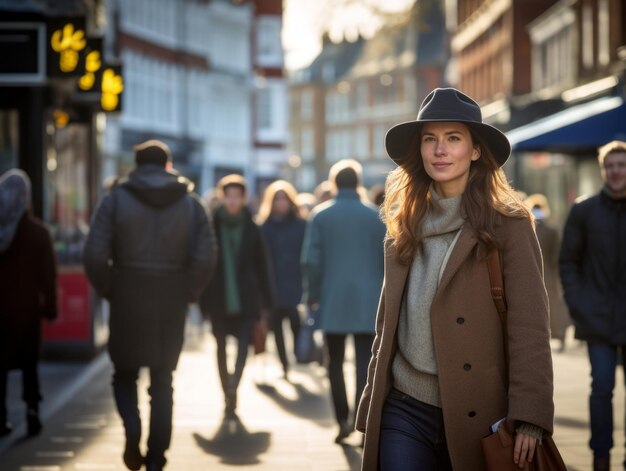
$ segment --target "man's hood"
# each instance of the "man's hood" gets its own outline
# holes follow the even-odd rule
[[[12,169],[3,174],[0,180],[0,252],[4,252],[11,245],[19,223],[30,204],[30,198],[31,186],[30,181],[26,173],[19,169]]]
[[[174,171],[169,171],[157,165],[140,165],[129,175],[127,179],[120,183],[120,186],[128,190],[140,200],[147,205],[159,208],[168,206],[179,200],[193,190],[194,185],[190,180]]]

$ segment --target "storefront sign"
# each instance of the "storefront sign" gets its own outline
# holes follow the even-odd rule
[[[79,67],[81,53],[87,45],[84,19],[78,18],[68,18],[64,19],[56,19],[48,23],[48,58],[47,63],[48,69],[46,74],[50,77],[64,77],[81,75],[81,71]]]
[[[81,63],[80,65],[82,73],[78,83],[79,90],[83,92],[101,92],[101,86],[103,62],[102,51],[102,38],[88,38],[86,47],[83,51]]]
[[[121,111],[122,107],[122,93],[124,89],[124,83],[122,75],[122,66],[108,66],[108,65],[103,68],[102,74],[101,91],[102,89],[101,106],[102,110],[108,112]]]
[[[0,22],[0,84],[7,83],[25,84],[42,83],[45,79],[45,60],[46,56],[45,35],[45,23],[22,23]]]

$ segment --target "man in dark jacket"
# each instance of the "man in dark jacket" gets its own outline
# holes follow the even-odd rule
[[[613,141],[600,148],[598,155],[604,186],[600,193],[573,206],[566,223],[560,256],[560,272],[566,301],[576,327],[576,338],[587,341],[591,366],[592,384],[589,403],[590,407],[591,438],[590,445],[594,455],[594,471],[610,470],[610,451],[613,445],[613,421],[612,398],[619,349],[626,359],[626,142]]]
[[[126,445],[123,457],[127,468],[139,470],[144,460],[139,449],[141,431],[136,382],[140,367],[150,367],[151,384],[148,391],[151,397],[150,431],[145,462],[148,470],[161,470],[165,464],[165,453],[171,440],[173,398],[172,373],[176,367],[183,343],[187,305],[197,299],[210,278],[216,257],[215,237],[210,216],[201,200],[192,191],[192,184],[185,178],[165,168],[171,157],[169,148],[162,142],[151,140],[139,145],[135,149],[137,167],[126,180],[120,181],[101,202],[94,216],[84,252],[84,263],[87,274],[96,291],[110,302],[110,323],[109,354],[114,365],[113,388],[117,407],[125,427]]]

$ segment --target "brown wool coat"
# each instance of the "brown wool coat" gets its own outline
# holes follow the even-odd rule
[[[478,242],[474,231],[467,223],[463,228],[446,266],[431,308],[431,317],[446,437],[453,468],[458,471],[481,471],[485,468],[479,439],[489,434],[489,426],[506,415],[512,421],[524,421],[539,426],[552,433],[554,413],[551,352],[549,342],[548,302],[542,274],[542,259],[536,235],[529,220],[503,217],[495,232],[500,245],[505,288],[508,305],[509,392],[507,400],[506,371],[502,326],[490,293],[490,285],[486,263],[477,259],[474,254]],[[381,415],[386,397],[392,385],[391,366],[397,346],[396,334],[401,301],[410,266],[398,263],[393,247],[388,243],[385,249],[385,276],[376,325],[376,334],[368,374],[368,382],[363,394],[357,415],[356,428],[366,434],[363,455],[363,470],[377,470]]]

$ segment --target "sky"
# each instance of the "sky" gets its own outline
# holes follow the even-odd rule
[[[400,12],[406,10],[413,4],[415,0],[284,0],[284,21],[282,35],[283,45],[285,49],[285,60],[287,69],[293,70],[305,67],[318,55],[321,49],[321,38],[324,32],[328,31],[331,39],[337,41],[344,37],[349,40],[355,40],[359,32],[366,37],[370,37],[382,24],[382,20],[373,13],[370,4],[386,12]]]

